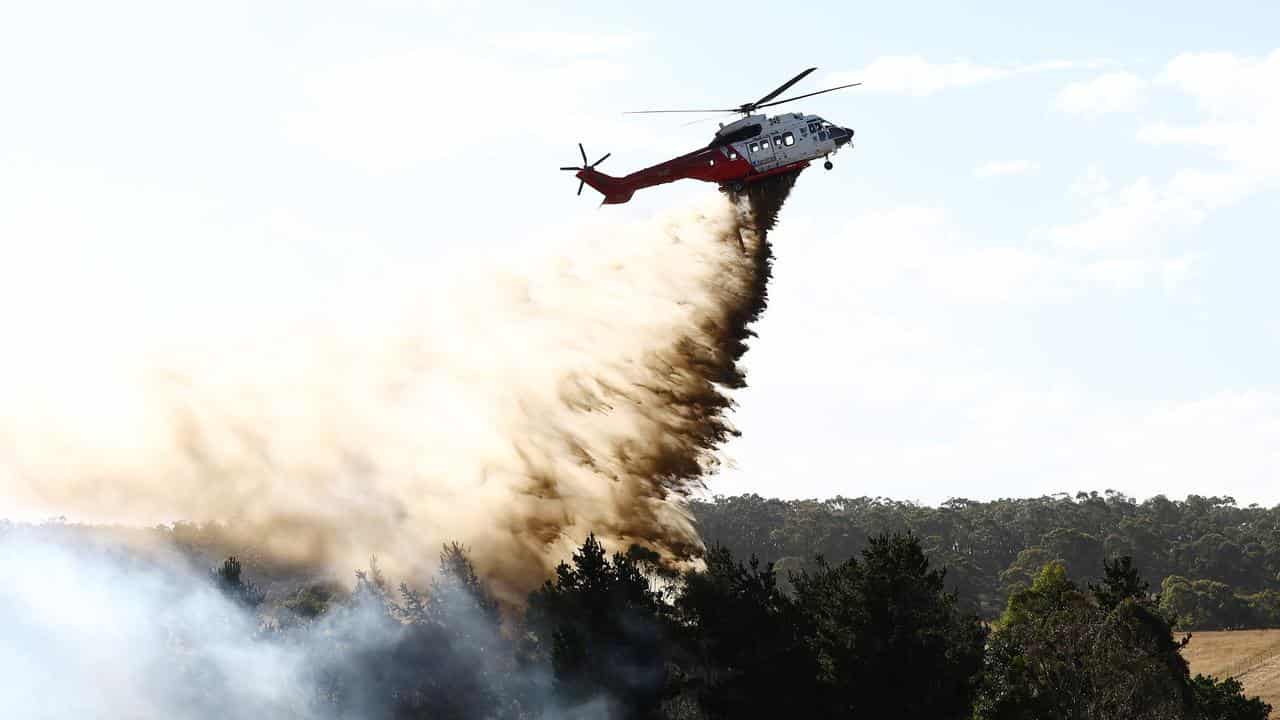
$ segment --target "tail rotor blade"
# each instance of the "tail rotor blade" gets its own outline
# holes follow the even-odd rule
[[[594,171],[594,168],[611,156],[612,153],[607,153],[593,163],[589,163],[582,143],[578,143],[580,155],[583,157],[583,166],[578,167],[562,166],[559,170],[566,171],[576,171],[580,182],[577,191],[577,196],[581,195],[585,186],[585,179],[584,175],[589,171]]]

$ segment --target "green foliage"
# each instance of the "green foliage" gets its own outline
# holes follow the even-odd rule
[[[1251,615],[1249,627],[1259,627],[1280,628],[1280,591],[1268,590],[1255,593],[1239,596],[1241,600],[1245,602],[1251,610]]]
[[[832,566],[819,558],[811,569],[790,576],[794,591],[790,596],[779,589],[777,573],[754,558],[747,564],[735,562],[729,550],[717,546],[708,553],[706,572],[689,574],[675,608],[704,683],[699,695],[704,712],[715,718],[790,716],[805,717],[896,717],[967,718],[980,667],[985,630],[975,617],[959,612],[955,596],[944,589],[944,572],[931,567],[917,539],[909,535],[884,535],[869,539],[861,558]]]
[[[1105,563],[1102,581],[1083,592],[1070,578],[1062,562],[1047,564],[1030,587],[1013,593],[988,646],[982,685],[974,711],[975,720],[1121,720],[1144,717],[1153,720],[1262,719],[1269,710],[1261,701],[1246,698],[1234,681],[1219,683],[1203,677],[1191,678],[1181,651],[1187,640],[1175,641],[1169,619],[1156,603],[1128,557]]]
[[[881,535],[869,539],[860,562],[852,558],[834,567],[821,561],[817,570],[794,578],[797,602],[812,627],[812,642],[821,671],[820,679],[828,704],[827,716],[963,718],[968,716],[974,679],[980,669],[985,631],[976,618],[959,612],[955,596],[944,591],[944,572],[931,568],[918,540],[911,535]]]
[[[1231,678],[1219,682],[1213,678],[1197,674],[1190,683],[1197,712],[1194,716],[1194,720],[1268,720],[1272,707],[1257,697],[1246,697],[1239,682]]]
[[[527,649],[532,657],[550,659],[559,690],[569,702],[586,702],[599,695],[617,700],[636,717],[652,713],[661,701],[666,682],[669,631],[661,594],[654,590],[634,558],[617,553],[610,558],[593,534],[572,556],[572,562],[558,565],[555,578],[530,595],[525,621],[529,636]]]
[[[818,694],[819,665],[809,642],[813,630],[797,604],[779,589],[775,570],[753,558],[745,565],[736,561],[725,547],[712,547],[706,555],[706,571],[686,574],[684,587],[674,606],[684,629],[682,640],[690,649],[694,664],[693,673],[705,679],[699,691],[700,706],[712,718],[775,717],[786,715],[817,717],[821,715]]]
[[[1233,498],[1190,496],[1180,502],[1159,496],[1140,503],[1112,491],[983,502],[955,498],[935,508],[881,498],[834,498],[827,500],[774,500],[748,495],[693,503],[692,508],[705,539],[722,544],[739,557],[757,556],[766,562],[818,554],[836,561],[857,556],[866,546],[869,535],[913,531],[934,564],[948,568],[947,582],[966,608],[993,619],[1003,611],[1011,594],[1028,587],[1043,567],[1051,561],[1062,561],[1071,579],[1079,583],[1096,582],[1105,557],[1130,556],[1146,581],[1159,588],[1168,576],[1223,583],[1253,611],[1248,622],[1276,627],[1275,602],[1258,593],[1280,592],[1280,508],[1237,507]],[[1217,604],[1229,615],[1197,614],[1199,624],[1185,627],[1237,627],[1242,620],[1232,603],[1224,599]]]
[[[1012,564],[999,574],[1000,584],[1005,593],[1011,596],[1019,591],[1029,588],[1045,567],[1056,561],[1061,562],[1048,551],[1039,547],[1033,547],[1022,550]]]
[[[1043,536],[1041,543],[1050,555],[1064,564],[1072,578],[1088,578],[1102,565],[1104,556],[1102,543],[1093,535],[1073,527],[1057,527]]]
[[[1280,590],[1261,590],[1242,596],[1218,580],[1169,575],[1155,597],[1137,562],[1127,555],[1100,561],[1100,570],[1068,566],[1115,547],[1143,547],[1153,537],[1142,534],[1178,515],[1178,504],[1156,501],[1119,536],[1100,523],[1116,499],[1080,496],[1067,500],[1096,521],[1088,531],[1051,533],[1043,546],[1014,553],[1003,574],[1013,589],[989,632],[948,587],[973,587],[986,560],[939,522],[917,516],[928,536],[893,529],[861,539],[857,555],[837,563],[789,557],[790,573],[756,559],[739,562],[728,547],[712,546],[702,570],[676,575],[654,551],[636,545],[611,556],[593,535],[531,597],[522,623],[498,602],[460,544],[445,545],[426,588],[390,584],[373,560],[350,591],[310,579],[294,592],[272,591],[268,603],[237,556],[226,558],[207,578],[245,611],[220,603],[232,632],[251,632],[251,642],[278,643],[287,658],[305,657],[308,679],[296,717],[430,718],[452,720],[605,716],[619,718],[893,717],[981,720],[1264,720],[1271,709],[1232,680],[1191,677],[1172,623],[1209,623],[1224,617],[1259,623],[1280,613]],[[973,541],[996,541],[1003,529],[966,516],[976,504],[956,500],[941,510]],[[191,697],[216,696],[216,679],[195,662],[191,674]],[[941,554],[969,564],[966,578],[957,584],[935,560]],[[180,632],[179,663],[200,655],[185,644],[195,635]],[[1229,511],[1208,502],[1194,505],[1200,519]],[[282,619],[271,628],[239,621],[259,614]],[[1250,542],[1236,544],[1246,565],[1260,556]],[[79,531],[59,526],[48,531],[71,543]],[[1186,548],[1222,548],[1224,542],[1211,538]],[[834,548],[847,540],[831,533],[822,542]]]
[[[242,565],[234,556],[227,558],[222,565],[211,570],[216,586],[235,601],[249,608],[254,608],[262,604],[266,594],[252,583],[242,577]]]
[[[1160,605],[1173,619],[1179,628],[1211,630],[1244,628],[1257,626],[1259,620],[1248,600],[1236,595],[1232,588],[1223,583],[1205,579],[1193,580],[1174,575],[1166,578],[1161,587]],[[1263,603],[1271,596],[1265,593],[1259,598]]]
[[[1144,600],[1149,599],[1149,584],[1143,580],[1134,565],[1131,557],[1124,556],[1115,559],[1104,561],[1104,575],[1101,583],[1097,585],[1090,584],[1089,589],[1103,610],[1110,611],[1114,609],[1127,599]]]

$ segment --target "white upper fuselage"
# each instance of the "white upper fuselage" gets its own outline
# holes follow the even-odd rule
[[[764,172],[780,167],[825,156],[832,153],[851,140],[852,131],[834,125],[815,115],[804,115],[800,113],[788,113],[770,117],[763,115],[749,115],[725,125],[716,133],[717,139],[727,139],[725,146],[750,163],[757,172]]]

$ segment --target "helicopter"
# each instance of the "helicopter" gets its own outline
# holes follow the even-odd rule
[[[578,143],[583,165],[562,167],[561,171],[574,171],[579,181],[578,196],[587,184],[604,195],[603,204],[618,204],[628,202],[636,190],[684,179],[718,183],[722,191],[739,193],[752,183],[769,177],[802,170],[818,157],[824,158],[824,167],[829,171],[833,166],[829,156],[846,147],[851,147],[854,130],[831,123],[816,115],[793,113],[770,116],[755,111],[801,99],[860,85],[856,82],[779,100],[774,99],[818,68],[808,68],[758,100],[730,108],[682,110],[650,110],[632,111],[625,114],[681,113],[737,113],[743,117],[727,124],[723,123],[707,146],[622,177],[607,175],[595,169],[612,154],[607,153],[593,163],[589,162],[582,144]]]

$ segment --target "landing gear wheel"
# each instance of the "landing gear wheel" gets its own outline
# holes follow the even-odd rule
[[[745,188],[745,184],[741,182],[732,182],[729,187],[732,192],[736,194],[740,194]]]
[[[824,162],[823,166],[825,170],[832,170],[833,168],[833,163],[829,160]]]

